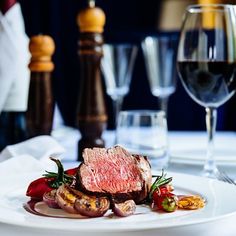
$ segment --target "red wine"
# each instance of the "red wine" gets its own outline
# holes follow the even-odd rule
[[[192,61],[177,62],[178,71],[181,78],[184,86],[190,96],[198,103],[203,106],[212,107],[217,107],[221,105],[225,102],[234,94],[236,87],[236,78],[235,71],[236,64],[225,61],[217,61],[219,62],[211,61],[198,61],[200,62]]]

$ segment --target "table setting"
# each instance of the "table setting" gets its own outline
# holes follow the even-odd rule
[[[95,1],[91,0],[88,7],[80,13],[77,20],[80,28],[79,55],[83,70],[79,97],[77,119],[77,128],[64,125],[57,104],[54,111],[54,119],[50,134],[36,135],[25,140],[7,145],[0,153],[0,235],[10,236],[88,235],[137,236],[145,235],[172,236],[176,235],[227,236],[235,236],[236,206],[235,200],[236,192],[236,145],[236,131],[224,131],[216,132],[217,109],[229,100],[235,94],[236,26],[236,13],[235,6],[225,4],[191,5],[186,8],[177,49],[177,38],[147,36],[141,41],[139,46],[128,44],[103,44],[102,34],[105,18],[103,11],[95,6]],[[185,91],[194,101],[206,110],[206,131],[176,131],[168,129],[168,99],[176,90],[175,67]],[[142,51],[151,93],[158,98],[159,106],[156,110],[143,109],[137,110],[122,110],[123,98],[129,93],[132,74],[138,50]],[[105,92],[111,97],[114,107],[114,130],[106,129],[107,116],[103,98],[100,77],[100,71],[106,87]],[[89,13],[92,21],[87,19]]]

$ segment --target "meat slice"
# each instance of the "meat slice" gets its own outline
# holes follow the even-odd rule
[[[107,195],[108,194],[117,201],[124,201],[129,199],[133,199],[137,203],[145,199],[151,186],[151,182],[152,178],[151,173],[151,168],[149,163],[145,157],[137,155],[132,155],[125,149],[119,146],[117,146],[108,149],[102,148],[84,149],[83,156],[84,162],[80,165],[78,173],[78,181],[79,187],[88,192],[103,194]]]

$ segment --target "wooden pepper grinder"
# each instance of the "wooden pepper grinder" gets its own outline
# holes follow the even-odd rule
[[[42,35],[34,36],[30,39],[29,49],[32,55],[31,60],[29,67],[31,71],[30,85],[29,89],[28,108],[26,115],[28,137],[32,137],[40,135],[50,135],[52,127],[54,104],[52,92],[51,79],[51,73],[54,69],[54,65],[51,58],[55,50],[55,45],[53,40],[50,36]]]
[[[82,153],[84,148],[100,147],[104,147],[104,141],[101,136],[103,131],[106,129],[107,119],[104,96],[102,87],[100,65],[102,54],[103,37],[102,35],[105,22],[105,14],[101,9],[95,6],[95,1],[89,1],[89,7],[81,11],[78,16],[77,21],[80,31],[79,48],[80,70],[81,72],[80,77],[81,81],[78,102],[77,123],[82,137],[79,141],[78,146],[78,160],[82,162]]]

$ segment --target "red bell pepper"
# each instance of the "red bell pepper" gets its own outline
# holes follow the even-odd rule
[[[78,167],[74,168],[72,168],[65,171],[65,174],[72,176],[76,175],[77,171],[78,171]]]
[[[44,193],[50,192],[53,188],[49,186],[50,181],[54,180],[54,178],[50,178],[42,177],[38,179],[37,179],[30,183],[28,187],[26,192],[26,196],[28,196],[34,199],[42,200],[43,198]]]

